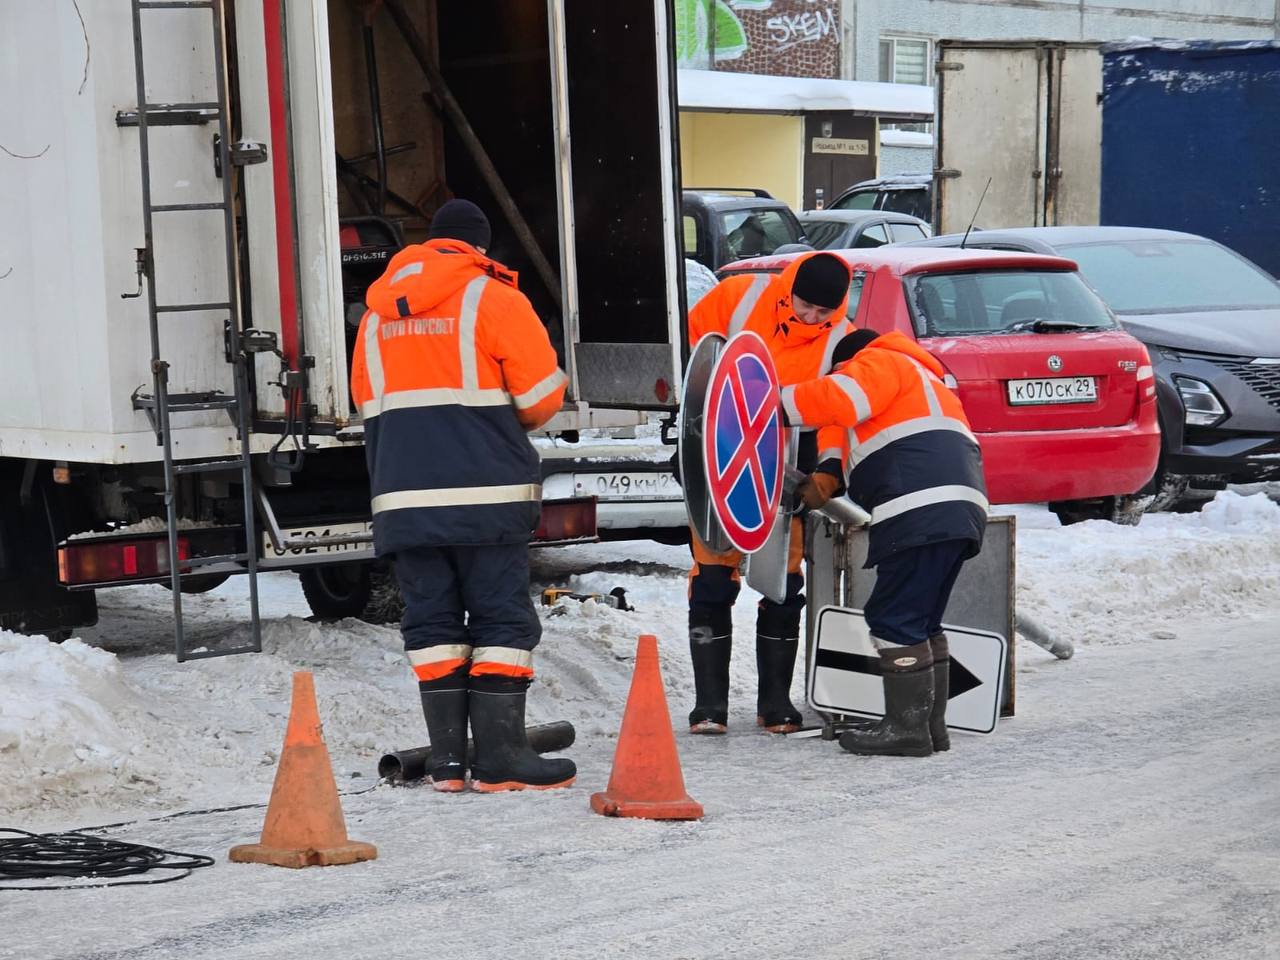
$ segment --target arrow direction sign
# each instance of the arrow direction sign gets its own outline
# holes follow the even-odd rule
[[[808,680],[809,705],[821,713],[881,717],[885,711],[879,657],[872,642],[861,610],[829,606],[819,611],[812,662]],[[993,733],[999,716],[1000,694],[1003,688],[1007,640],[998,634],[944,624],[948,636],[951,659],[947,720],[950,729],[981,733]]]

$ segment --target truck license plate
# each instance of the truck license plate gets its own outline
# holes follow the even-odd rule
[[[1011,405],[1057,404],[1091,402],[1098,400],[1095,377],[1064,377],[1062,378],[1040,378],[1011,380],[1007,382],[1008,398]]]
[[[578,473],[574,475],[575,496],[593,496],[602,501],[617,500],[681,500],[683,495],[681,489],[670,472],[612,472],[608,473]]]
[[[263,557],[299,556],[364,551],[372,549],[371,543],[318,543],[302,546],[295,546],[285,550],[275,548],[269,535],[263,533]],[[355,522],[287,529],[282,529],[281,534],[285,541],[300,539],[315,540],[319,541],[327,537],[350,536],[371,533],[371,522]]]

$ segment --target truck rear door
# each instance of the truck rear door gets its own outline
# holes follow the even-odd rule
[[[988,228],[1098,223],[1100,109],[1096,103],[1101,81],[1101,58],[1097,44],[1020,41],[946,41],[940,41],[937,80],[935,223],[939,233],[963,232],[976,215],[976,226]]]

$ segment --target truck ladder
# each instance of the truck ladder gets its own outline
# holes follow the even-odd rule
[[[251,355],[244,342],[237,273],[233,197],[234,165],[243,162],[232,155],[225,71],[223,0],[131,0],[137,97],[136,122],[139,134],[145,250],[139,255],[139,270],[146,278],[153,384],[151,395],[134,392],[133,406],[146,412],[163,452],[169,559],[177,661],[261,651],[257,541],[253,501],[254,481],[250,449],[252,406],[249,378]],[[171,11],[209,10],[211,22],[217,102],[183,103],[152,103],[147,100],[143,47],[143,15],[166,18]],[[225,301],[157,304],[153,239],[153,216],[205,216],[221,213],[224,228],[227,291]],[[216,117],[218,126],[217,155],[222,185],[220,201],[155,204],[152,200],[149,130],[153,126],[203,124]],[[179,559],[178,478],[194,474],[239,471],[242,495],[245,543],[243,552]],[[160,319],[210,311],[226,314],[226,359],[233,369],[234,391],[169,392],[169,364],[163,357]],[[251,621],[251,643],[230,648],[188,650],[184,631],[182,583],[190,578],[230,572],[247,574]],[[170,431],[173,415],[225,410],[236,426],[240,452],[234,459],[176,463]],[[157,38],[173,34],[161,22],[152,37]]]

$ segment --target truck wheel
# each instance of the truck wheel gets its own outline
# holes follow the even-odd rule
[[[370,594],[364,610],[360,617],[370,623],[379,624],[399,624],[403,619],[405,607],[394,572],[389,565],[379,563],[370,567]]]
[[[323,620],[332,620],[350,617],[358,618],[362,616],[371,594],[370,572],[371,565],[363,563],[350,563],[317,566],[305,569],[300,574],[300,580],[303,591],[314,617]]]

